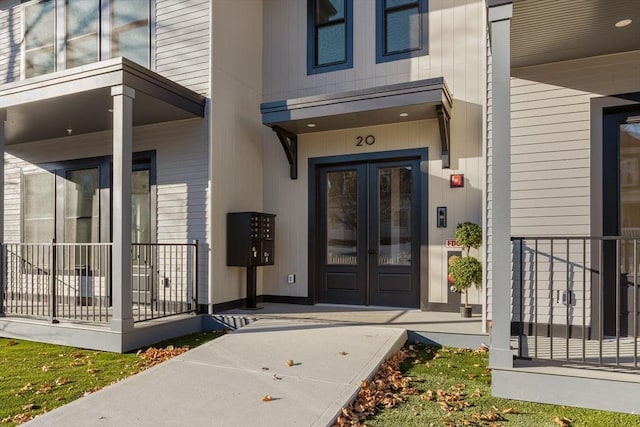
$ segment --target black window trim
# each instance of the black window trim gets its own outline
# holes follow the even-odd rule
[[[381,63],[410,58],[428,55],[428,0],[415,0],[414,3],[403,5],[388,7],[386,5],[386,0],[376,0],[376,63]],[[391,52],[386,52],[386,31],[387,13],[408,9],[415,8],[417,5],[420,16],[420,46],[417,48],[409,48],[404,50]]]
[[[340,70],[349,69],[353,67],[353,0],[344,0],[345,4],[345,15],[343,19],[324,24],[316,25],[316,3],[323,0],[307,0],[307,74],[311,75]],[[342,23],[343,21],[345,25],[345,60],[323,65],[317,65],[317,32],[319,28]]]

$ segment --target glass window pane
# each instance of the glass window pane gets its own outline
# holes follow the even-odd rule
[[[324,65],[346,61],[346,40],[345,23],[318,28],[317,36],[317,65]]]
[[[411,166],[389,168],[379,168],[378,173],[378,185],[379,251],[378,261],[379,265],[411,265],[412,254],[411,241],[412,181],[412,175]]]
[[[134,171],[132,175],[132,243],[147,243],[151,242],[150,229],[150,196],[149,173],[148,169],[140,171]]]
[[[621,210],[621,231],[623,237],[636,238],[640,237],[640,123],[620,124],[620,188]]]
[[[112,14],[113,22],[112,26],[117,28],[134,22],[143,21],[148,21],[149,17],[149,0],[111,0],[112,8]]]
[[[98,60],[98,39],[97,33],[67,41],[66,60],[67,69],[82,65],[91,63]]]
[[[54,201],[55,197],[54,190],[54,174],[47,172],[42,173],[23,175],[23,188],[24,218],[28,219],[41,218],[52,218],[54,215]]]
[[[400,6],[411,5],[417,5],[419,1],[415,0],[386,0],[385,3],[385,7],[387,8],[391,8]]]
[[[386,17],[386,53],[391,53],[420,48],[420,15],[417,7],[388,13]]]
[[[26,243],[48,243],[55,237],[55,208],[54,175],[48,172],[40,173],[25,175],[23,177],[23,204],[22,208],[24,221],[23,226],[23,238]]]
[[[316,7],[316,24],[322,24],[335,21],[345,19],[345,0],[317,0]]]
[[[66,23],[67,39],[68,39],[92,33],[97,33],[99,28],[99,12],[100,8],[98,0],[67,0],[66,19]]]
[[[357,175],[356,171],[327,172],[327,201],[326,205],[327,231],[327,264],[342,264],[357,265],[357,259]]]
[[[54,71],[54,50],[53,45],[51,46],[25,52],[25,75],[27,78],[49,73]]]
[[[112,34],[111,38],[112,48],[111,57],[124,57],[144,66],[149,66],[150,45],[149,26],[149,0],[114,0],[112,3]]]
[[[25,6],[25,48],[28,50],[35,48],[54,44],[55,30],[55,13],[53,0],[48,0],[41,2],[32,4]]]
[[[65,242],[99,242],[98,230],[99,228],[99,176],[97,168],[76,170],[67,172],[64,189]]]

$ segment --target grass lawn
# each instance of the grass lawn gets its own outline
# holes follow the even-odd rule
[[[409,396],[407,401],[394,408],[386,409],[366,420],[366,426],[401,426],[405,427],[416,426],[537,426],[617,426],[621,427],[640,426],[640,416],[552,405],[530,403],[491,397],[490,391],[491,374],[488,368],[488,353],[448,348],[442,348],[420,345],[412,345],[409,351],[412,356],[405,360],[401,368],[404,375],[412,378],[411,386],[419,390],[417,394]]]
[[[0,338],[0,426],[9,426],[18,424],[46,411],[56,408],[119,380],[144,370],[148,364],[141,356],[134,353],[118,354],[18,340]],[[194,334],[170,340],[154,345],[155,349],[169,346],[193,348],[217,337],[222,333],[210,332]]]

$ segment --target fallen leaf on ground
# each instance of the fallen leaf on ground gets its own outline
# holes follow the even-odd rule
[[[279,376],[278,376],[274,373],[272,377],[273,380],[280,380],[283,378]]]
[[[264,402],[272,401],[274,399],[269,395],[265,395],[262,399],[263,403]]]
[[[182,347],[175,347],[170,345],[165,348],[160,348],[151,347],[143,352],[139,351],[137,354],[143,359],[146,367],[151,367],[170,359],[183,353],[189,350],[189,347],[186,346]]]
[[[562,427],[567,427],[571,426],[573,421],[565,417],[554,417],[552,421]]]
[[[36,408],[36,407],[35,403],[30,403],[22,406],[22,411],[29,411]]]
[[[294,360],[288,359],[290,360],[287,360],[286,364],[290,367],[294,365],[295,364]]]
[[[267,367],[262,367],[261,369],[264,371],[268,371],[270,369]]]
[[[55,380],[56,385],[60,386],[63,385],[67,384],[71,382],[68,378],[64,378],[60,377]]]
[[[513,414],[517,413],[516,409],[512,407],[511,407],[504,409],[502,412],[502,414]]]
[[[338,355],[340,355],[344,356],[348,354],[347,352],[342,351],[338,353],[340,354]]]

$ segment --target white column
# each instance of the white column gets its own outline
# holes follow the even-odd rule
[[[111,330],[121,332],[132,330],[134,326],[132,309],[131,224],[131,185],[132,163],[132,122],[134,90],[125,86],[112,87],[111,93],[113,104],[113,167],[112,204],[113,241],[112,258],[112,302],[113,314],[111,324]]]
[[[0,161],[0,243],[4,245],[4,167],[4,158],[5,136],[5,132],[6,110],[0,110],[0,152],[2,161]],[[6,273],[3,267],[0,266],[0,317],[4,317],[4,306],[2,302],[4,299],[4,287],[6,283]],[[4,247],[0,253],[0,263],[4,264]]]
[[[490,356],[490,367],[508,368],[513,366],[513,358],[510,346],[511,312],[511,219],[510,114],[510,80],[511,68],[510,27],[513,7],[509,2],[495,2],[499,4],[489,9],[492,63],[492,154],[492,181],[491,220],[492,234],[491,239],[492,261],[492,338]]]

